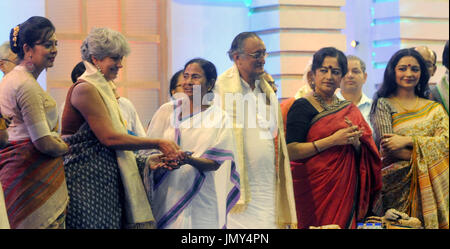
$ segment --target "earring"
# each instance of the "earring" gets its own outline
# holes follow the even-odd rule
[[[32,61],[32,57],[30,54],[29,59],[25,64],[25,66],[28,72],[33,72],[35,68],[34,69],[34,65]]]

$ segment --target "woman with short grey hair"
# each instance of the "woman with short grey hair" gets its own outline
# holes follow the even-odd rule
[[[117,31],[106,28],[94,28],[83,42],[81,48],[81,55],[83,60],[93,63],[92,57],[102,60],[106,57],[123,57],[127,56],[130,52],[130,48],[128,42],[122,34]]]
[[[63,138],[69,145],[70,151],[64,158],[64,165],[66,173],[70,199],[67,215],[67,228],[108,228],[149,227],[154,221],[152,213],[140,175],[146,170],[158,168],[158,164],[154,164],[152,160],[140,156],[136,157],[132,151],[143,149],[158,149],[170,160],[184,160],[185,156],[174,142],[161,139],[152,139],[133,136],[128,134],[113,91],[112,84],[122,66],[122,59],[129,54],[130,50],[128,43],[123,35],[116,31],[106,28],[94,28],[83,42],[81,48],[82,57],[86,70],[71,87],[68,92],[62,117],[62,132]]]

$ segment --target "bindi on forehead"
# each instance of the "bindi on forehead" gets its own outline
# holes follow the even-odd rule
[[[340,68],[338,67],[333,67],[332,65],[328,65],[327,67],[327,65],[323,65],[322,68],[331,69],[329,70],[335,69],[336,71],[336,69],[340,70]]]
[[[417,67],[420,65],[416,64],[398,64],[398,67]]]

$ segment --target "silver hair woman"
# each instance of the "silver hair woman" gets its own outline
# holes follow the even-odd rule
[[[124,36],[118,32],[107,28],[97,28],[92,30],[88,36],[83,42],[81,48],[81,55],[83,60],[87,61],[96,66],[98,70],[102,72],[107,80],[112,80],[116,78],[118,70],[122,67],[121,63],[122,59],[130,53],[130,47]]]
[[[82,44],[81,51],[83,60],[86,70],[71,87],[68,92],[62,117],[62,134],[65,141],[69,144],[70,152],[64,159],[70,202],[67,215],[67,228],[124,228],[138,224],[151,224],[154,220],[140,176],[144,170],[156,169],[154,161],[140,156],[136,158],[132,150],[149,149],[159,149],[171,160],[184,160],[185,154],[181,152],[175,143],[167,140],[145,138],[128,135],[112,87],[113,82],[122,66],[122,58],[130,53],[130,49],[128,43],[122,34],[108,28],[97,28],[92,30]],[[122,217],[123,212],[127,217]]]

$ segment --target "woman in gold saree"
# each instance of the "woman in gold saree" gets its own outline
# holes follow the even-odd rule
[[[383,167],[382,171],[383,181],[382,197],[384,210],[393,208],[406,213],[421,220],[425,228],[449,228],[448,162],[449,142],[448,116],[442,105],[436,102],[426,99],[425,90],[429,77],[424,60],[414,49],[402,49],[393,55],[386,68],[382,85],[376,94],[371,112],[371,119],[374,129],[376,140],[382,155]]]

